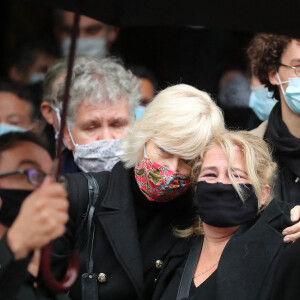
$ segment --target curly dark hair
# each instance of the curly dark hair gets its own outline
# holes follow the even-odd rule
[[[247,50],[247,54],[249,58],[252,74],[258,78],[262,84],[266,85],[269,91],[274,92],[274,98],[279,100],[280,98],[278,87],[271,84],[268,76],[269,72],[274,70],[278,71],[281,63],[281,57],[284,51],[288,45],[292,40],[292,38],[284,35],[268,34],[261,33],[254,36]]]

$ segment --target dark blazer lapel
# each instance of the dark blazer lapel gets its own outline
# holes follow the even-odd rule
[[[128,171],[123,168],[122,163],[118,163],[113,169],[111,175],[111,179],[109,183],[106,195],[96,213],[96,216],[102,225],[108,239],[116,256],[124,268],[137,291],[137,293],[142,299],[144,287],[142,262],[137,231],[136,219],[134,207],[134,201],[132,198],[130,188],[129,175]]]
[[[274,259],[279,250],[284,246],[282,233],[274,228],[282,228],[289,225],[288,217],[285,225],[279,208],[276,203],[271,203],[268,208],[254,225],[250,229],[245,231],[242,227],[240,229],[228,243],[225,248],[222,255],[217,272],[217,299],[256,299],[262,285],[270,264]]]

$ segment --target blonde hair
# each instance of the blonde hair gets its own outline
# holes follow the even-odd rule
[[[128,133],[127,138],[123,143],[123,147],[125,154],[122,158],[122,160],[128,168],[136,166],[143,154],[144,146],[148,140],[152,140],[159,146],[163,148],[168,152],[180,156],[184,159],[195,159],[209,141],[213,135],[220,133],[224,131],[224,121],[222,113],[220,109],[214,102],[207,93],[185,84],[181,84],[166,88],[160,92],[148,106],[142,118],[137,121]]]
[[[229,177],[234,187],[243,201],[244,196],[240,187],[237,182],[235,177],[232,173],[232,166],[235,156],[235,146],[237,146],[243,154],[244,158],[245,168],[258,200],[258,206],[261,210],[262,189],[268,184],[270,187],[270,192],[265,205],[268,205],[272,199],[273,195],[272,191],[275,183],[277,165],[272,160],[271,153],[267,144],[260,138],[246,131],[227,131],[222,134],[214,137],[203,150],[199,158],[195,163],[192,170],[192,177],[195,181],[198,179],[206,153],[212,148],[216,146],[220,146],[228,159],[228,171]],[[199,226],[199,220],[192,227],[185,230],[175,230],[176,235],[182,237],[187,237],[193,235],[203,234],[201,226]]]

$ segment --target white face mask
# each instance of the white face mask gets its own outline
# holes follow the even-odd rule
[[[75,148],[73,151],[74,160],[76,164],[82,171],[87,172],[93,172],[110,171],[116,163],[120,161],[120,157],[124,154],[124,150],[120,149],[120,145],[122,140],[118,139],[106,140],[100,140],[89,143],[90,144],[78,145],[74,141],[71,133],[69,129],[69,134],[72,142]]]
[[[107,42],[105,37],[101,38],[81,38],[77,39],[76,46],[76,55],[86,55],[96,57],[101,59],[106,57],[107,55]],[[69,55],[70,46],[71,42],[71,39],[67,38],[68,39],[64,39],[61,43],[61,47],[62,55],[65,57]]]

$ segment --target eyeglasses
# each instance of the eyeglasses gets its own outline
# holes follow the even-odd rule
[[[280,65],[294,70],[297,77],[300,77],[300,65],[298,66],[291,66],[284,64],[280,63]]]
[[[34,186],[35,187],[39,187],[42,183],[46,175],[44,172],[38,169],[31,168],[33,169],[23,169],[10,172],[8,172],[0,174],[0,178],[10,176],[19,174],[23,174],[26,175],[28,182]]]

